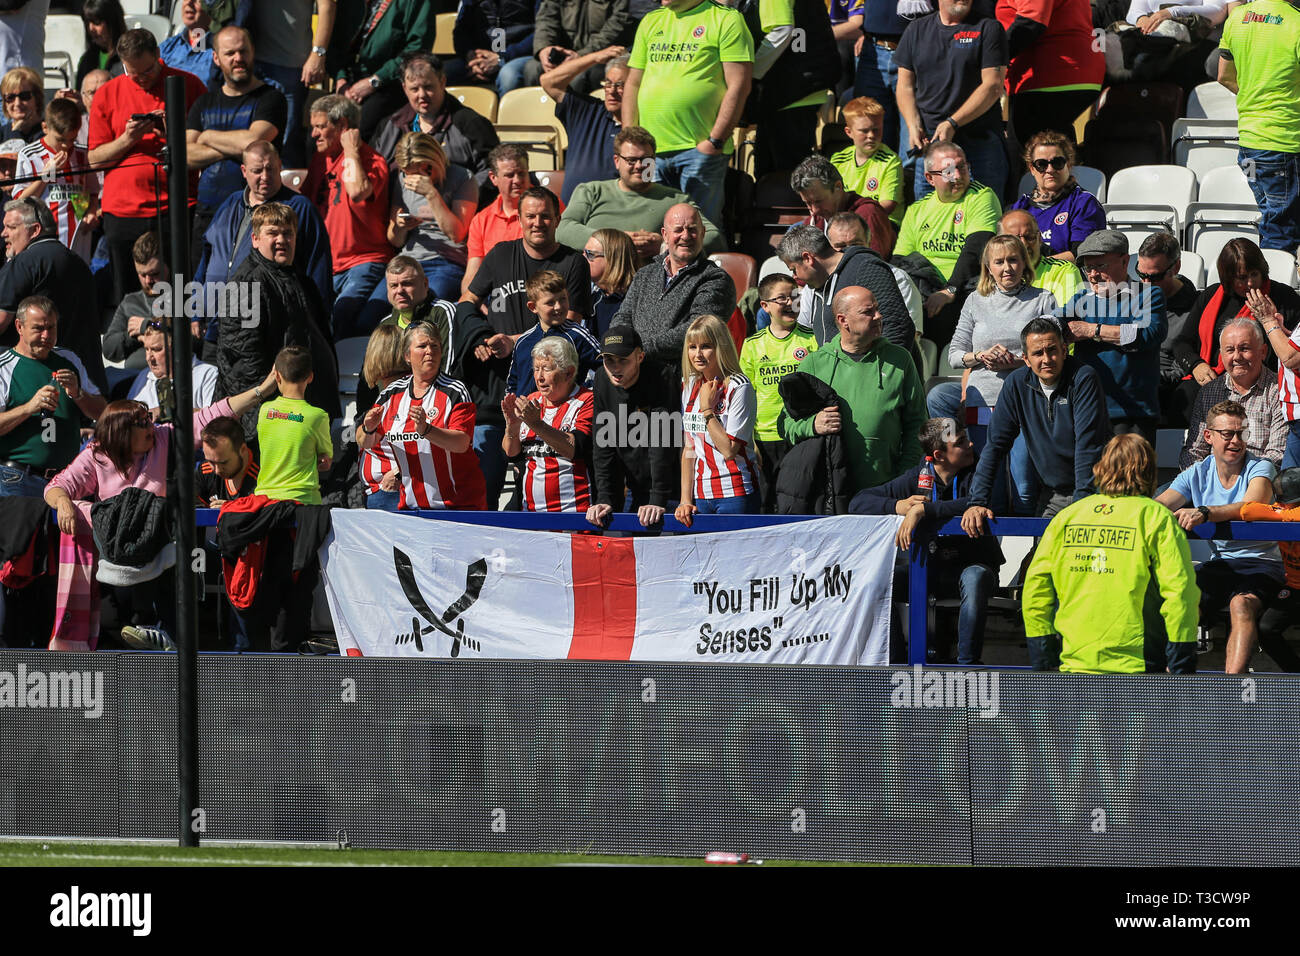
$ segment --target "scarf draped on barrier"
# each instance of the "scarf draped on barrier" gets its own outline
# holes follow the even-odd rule
[[[897,517],[837,517],[738,531],[638,538],[616,538],[476,526],[369,511],[333,511],[334,535],[320,551],[326,591],[341,652],[354,656],[397,656],[849,664],[887,664]]]

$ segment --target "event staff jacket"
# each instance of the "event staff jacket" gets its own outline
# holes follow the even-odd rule
[[[979,462],[970,495],[970,505],[988,507],[995,474],[1019,434],[1024,434],[1027,447],[1033,450],[1031,462],[1042,485],[1078,500],[1091,492],[1092,469],[1112,431],[1097,372],[1069,356],[1050,398],[1045,394],[1038,379],[1028,367],[1015,370],[1005,380],[990,422],[987,448]]]
[[[1140,673],[1145,671],[1143,606],[1153,578],[1160,597],[1160,613],[1166,628],[1171,670],[1195,670],[1195,655],[1187,652],[1196,639],[1200,593],[1195,580],[1187,538],[1169,509],[1145,496],[1092,495],[1068,506],[1050,522],[1026,574],[1022,599],[1025,633],[1030,640],[1055,633],[1061,636],[1060,670],[1083,673]]]

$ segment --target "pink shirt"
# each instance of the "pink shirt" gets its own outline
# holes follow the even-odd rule
[[[154,425],[155,442],[152,449],[135,460],[128,475],[124,477],[106,457],[97,453],[97,444],[93,442],[86,446],[71,463],[50,481],[49,486],[62,488],[73,500],[96,499],[101,501],[111,499],[129,486],[149,491],[158,496],[165,497],[169,447],[173,429],[172,424]],[[235,417],[228,400],[224,399],[215,404],[193,412],[194,449],[200,448],[200,432],[214,418],[225,416]]]

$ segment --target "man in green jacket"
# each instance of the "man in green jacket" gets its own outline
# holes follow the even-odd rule
[[[433,4],[425,0],[392,0],[382,3],[340,3],[326,58],[326,70],[334,85],[334,90],[361,106],[360,133],[369,142],[380,121],[402,106],[405,98],[402,82],[402,61],[405,54],[430,51],[434,45],[436,23]]]
[[[1026,574],[1022,598],[1022,611],[1032,667],[1046,671],[1059,665],[1061,671],[1083,673],[1195,672],[1199,595],[1186,536],[1171,511],[1150,498],[1156,484],[1156,461],[1153,449],[1142,436],[1132,433],[1111,438],[1093,470],[1099,493],[1064,508],[1049,524]],[[1143,606],[1157,598],[1167,640],[1163,661],[1156,649],[1145,647],[1154,622]]]
[[[798,372],[810,374],[833,387],[841,401],[807,418],[794,419],[783,409],[778,422],[778,433],[791,444],[828,434],[841,434],[853,482],[850,494],[891,480],[921,460],[920,428],[927,418],[921,383],[909,353],[881,337],[882,320],[874,294],[863,286],[848,286],[836,292],[831,304],[839,334],[800,362]]]

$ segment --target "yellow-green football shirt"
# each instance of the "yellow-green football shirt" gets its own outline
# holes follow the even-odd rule
[[[723,62],[753,63],[753,41],[742,15],[735,10],[707,0],[680,14],[664,6],[650,12],[642,20],[636,33],[628,66],[643,71],[637,101],[640,124],[654,136],[659,153],[692,148],[709,136],[726,92]],[[731,152],[734,146],[729,138],[724,151]]]
[[[901,161],[896,153],[881,142],[865,163],[859,165],[856,159],[855,146],[849,146],[832,155],[831,161],[843,178],[846,189],[879,201],[893,201],[898,204],[890,215],[890,219],[896,226],[901,223],[904,211],[904,202]]]
[[[932,192],[906,210],[893,255],[903,256],[919,251],[940,273],[945,280],[951,277],[965,241],[972,232],[996,232],[1001,213],[1000,201],[992,189],[972,180],[960,201],[953,203],[940,202],[937,192]]]
[[[261,461],[255,493],[276,500],[286,500],[316,505],[321,503],[317,461],[318,456],[333,456],[328,414],[303,400],[280,396],[262,405],[258,415],[257,433]]]
[[[769,326],[744,340],[740,356],[741,370],[753,386],[757,399],[756,419],[754,433],[757,438],[764,441],[777,441],[781,438],[776,423],[784,406],[778,390],[780,380],[791,372],[795,371],[800,361],[817,349],[817,342],[813,333],[797,326],[784,338],[777,337]]]
[[[1238,88],[1237,101],[1239,141],[1242,147],[1300,154],[1300,11],[1284,0],[1255,0],[1233,10],[1225,22],[1220,46],[1231,54],[1236,72]]]

